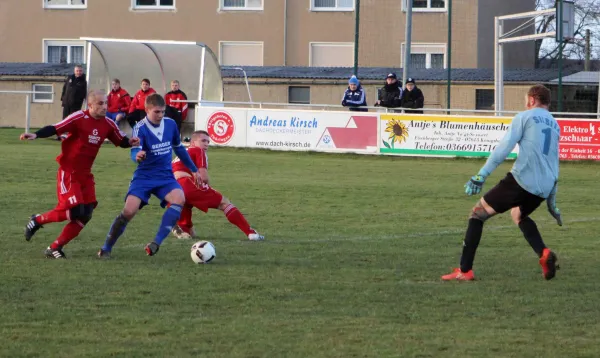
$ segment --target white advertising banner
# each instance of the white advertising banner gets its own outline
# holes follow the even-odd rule
[[[369,153],[378,153],[378,115],[361,112],[292,111],[288,110],[256,110],[248,109],[247,114],[247,127],[246,131],[248,147],[272,149],[277,150],[308,151],[307,150],[319,151]]]
[[[246,109],[205,107],[196,107],[195,130],[206,130],[209,134],[213,145],[241,147],[246,147]]]

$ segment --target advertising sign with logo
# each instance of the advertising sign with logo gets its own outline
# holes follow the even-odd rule
[[[395,155],[479,157],[487,157],[495,148],[509,127],[512,118],[497,117],[421,116],[382,114],[380,130],[381,137],[380,148],[380,153]],[[519,148],[515,148],[508,158],[516,158]]]
[[[253,110],[248,110],[247,121],[247,143],[248,147],[266,148],[270,149],[299,151],[312,150],[320,151],[378,153],[377,141],[378,116],[364,113],[311,111]]]
[[[600,120],[595,120],[556,119],[561,129],[561,135],[559,149],[559,156],[561,160],[600,160]]]
[[[218,145],[244,147],[246,146],[246,110],[242,109],[228,108],[197,107],[196,112],[195,130],[207,130],[211,139],[211,144]]]

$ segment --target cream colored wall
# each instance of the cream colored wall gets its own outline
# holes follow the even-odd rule
[[[287,0],[287,61],[284,61],[284,0],[265,0],[264,11],[219,11],[219,0],[178,0],[176,11],[143,11],[131,10],[131,0],[101,0],[88,1],[88,9],[72,10],[43,9],[42,0],[0,0],[0,62],[43,62],[43,39],[76,39],[80,37],[94,37],[191,41],[205,42],[217,55],[219,51],[219,41],[264,41],[264,66],[279,66],[285,64],[292,66],[309,66],[309,42],[354,42],[354,12],[319,12],[310,10],[310,0]],[[401,46],[404,41],[405,25],[405,15],[401,6],[402,0],[363,0],[361,4],[359,64],[364,67],[399,67]],[[487,15],[483,17],[478,0],[453,1],[453,29],[452,62],[454,68],[477,68],[479,45],[493,43],[493,33],[487,26],[478,31],[479,21],[489,20],[490,8],[506,8],[508,1],[531,4],[533,0],[517,0],[497,1],[487,0]],[[413,18],[413,43],[447,43],[447,12],[415,12]],[[27,31],[19,31],[17,36],[12,35],[15,29],[20,29],[24,18],[27,22]],[[522,55],[524,68],[532,64],[532,59]]]
[[[0,86],[3,90],[26,91],[31,91],[33,84],[53,84],[54,96],[54,103],[30,103],[31,128],[37,128],[42,127],[62,120],[62,109],[60,99],[63,82],[61,77],[57,83],[56,79],[52,80],[28,81],[8,81],[4,80],[0,81]],[[26,98],[24,94],[0,94],[0,127],[15,127],[24,128],[26,120]]]

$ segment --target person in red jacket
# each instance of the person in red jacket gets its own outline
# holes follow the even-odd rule
[[[152,88],[150,86],[150,80],[145,78],[141,82],[141,88],[135,95],[129,107],[128,115],[127,116],[127,120],[133,130],[134,126],[135,128],[136,123],[143,119],[146,115],[145,108],[145,100],[147,96],[157,92]]]
[[[181,128],[182,122],[186,120],[187,116],[188,108],[188,103],[182,102],[172,102],[175,100],[187,100],[187,96],[184,92],[180,90],[180,84],[178,80],[173,80],[171,83],[171,91],[165,95],[166,107],[166,116],[173,119],[177,124],[178,129],[181,133]]]
[[[114,78],[111,85],[112,88],[110,92],[107,97],[108,104],[108,108],[106,116],[111,119],[118,124],[120,120],[124,118],[129,109],[131,102],[131,98],[127,91],[120,87],[120,79]]]

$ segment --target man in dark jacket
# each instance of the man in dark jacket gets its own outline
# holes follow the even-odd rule
[[[384,86],[378,91],[378,99],[375,105],[390,108],[394,108],[401,107],[401,102],[403,95],[402,85],[398,83],[396,73],[390,73],[386,78],[386,82]]]
[[[424,96],[421,90],[417,88],[415,82],[413,78],[408,78],[406,84],[402,100],[402,108],[418,109],[416,110],[411,110],[405,109],[405,113],[418,114],[423,114],[423,110],[418,110],[424,107]]]
[[[63,119],[67,117],[71,114],[82,109],[83,102],[87,95],[87,82],[83,72],[83,69],[81,65],[76,65],[74,68],[74,74],[67,77],[62,90],[61,100],[63,109]]]
[[[349,111],[355,111],[366,112],[369,110],[366,108],[360,108],[367,106],[366,98],[366,94],[359,81],[356,76],[353,75],[349,81],[349,85],[344,94],[342,101],[342,106],[349,107]]]

